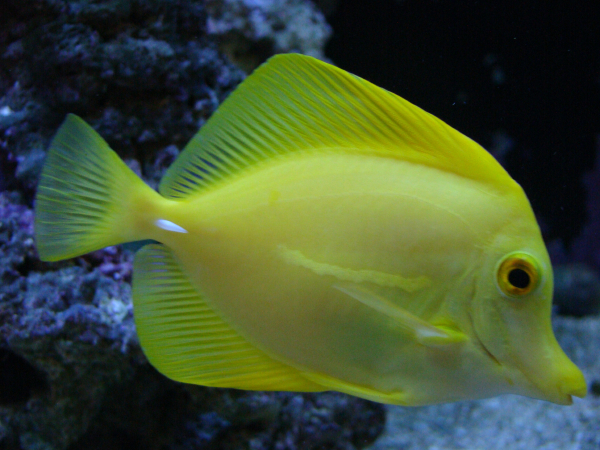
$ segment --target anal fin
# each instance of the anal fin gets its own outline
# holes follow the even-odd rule
[[[407,393],[402,391],[392,392],[384,392],[371,388],[343,381],[339,379],[322,374],[311,372],[306,374],[306,377],[315,382],[332,390],[345,393],[376,402],[399,405],[409,405],[410,403]]]
[[[149,244],[139,251],[135,257],[133,289],[135,320],[140,341],[145,354],[154,367],[168,377],[178,381],[208,386],[253,390],[322,391],[328,389],[304,378],[300,371],[274,359],[250,343],[228,324],[209,306],[184,273],[168,248],[160,244]]]

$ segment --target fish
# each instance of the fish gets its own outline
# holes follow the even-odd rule
[[[391,92],[325,62],[298,54],[283,54],[272,57],[247,77],[208,119],[163,176],[157,192],[142,181],[89,125],[76,115],[68,115],[52,141],[41,174],[35,202],[35,240],[41,261],[59,261],[121,243],[150,240],[135,254],[132,285],[135,324],[144,354],[157,370],[175,381],[213,387],[273,391],[309,392],[336,391],[383,403],[413,406],[516,394],[566,405],[587,393],[583,374],[558,345],[551,326],[553,283],[552,267],[537,221],[523,189],[484,148],[432,115]]]

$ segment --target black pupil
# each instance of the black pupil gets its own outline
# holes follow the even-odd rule
[[[509,272],[508,276],[508,280],[512,286],[517,287],[515,288],[523,289],[527,288],[530,284],[531,280],[529,275],[524,269],[515,268]]]

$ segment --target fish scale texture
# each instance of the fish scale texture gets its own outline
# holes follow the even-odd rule
[[[383,429],[383,406],[340,394],[310,395],[246,392],[188,386],[167,380],[150,367],[140,348],[134,326],[131,299],[132,249],[110,248],[70,261],[51,264],[40,262],[34,246],[32,201],[48,142],[68,112],[80,113],[100,132],[138,174],[143,172],[147,182],[155,186],[177,154],[180,149],[245,75],[218,51],[223,35],[205,33],[209,14],[203,1],[137,0],[89,1],[43,0],[9,0],[0,2],[0,50],[3,59],[0,74],[0,448],[4,450],[154,449],[243,448],[292,450],[305,445],[310,448],[355,450],[373,441]],[[247,36],[239,43],[251,48],[257,40],[281,44],[254,47],[255,61],[271,56],[273,49],[288,51],[297,49],[300,41],[286,38],[295,32],[270,23],[277,20],[284,25],[294,17],[278,14],[272,5],[254,5],[254,22],[268,33]],[[305,20],[300,28],[307,35],[324,37],[306,44],[321,53],[329,28],[310,2],[293,1]],[[236,22],[227,27],[234,34]]]

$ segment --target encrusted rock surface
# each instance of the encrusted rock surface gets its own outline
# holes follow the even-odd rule
[[[113,247],[60,263],[42,263],[37,256],[33,236],[33,204],[36,184],[50,138],[68,112],[79,114],[98,131],[138,174],[154,186],[185,144],[245,75],[218,50],[231,35],[239,33],[249,46],[243,57],[259,63],[276,52],[300,51],[319,56],[330,29],[310,1],[248,3],[235,13],[238,23],[228,23],[228,14],[215,15],[215,2],[209,12],[203,1],[156,0],[5,0],[0,3],[0,450],[158,449],[336,449],[353,450],[372,442],[382,430],[384,418],[382,406],[340,394],[309,394],[247,392],[182,385],[164,378],[146,362],[135,333],[131,300],[132,263],[135,246]],[[250,24],[251,32],[236,29],[240,22]]]

